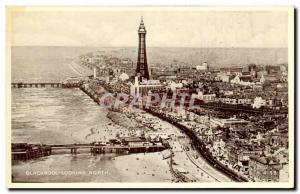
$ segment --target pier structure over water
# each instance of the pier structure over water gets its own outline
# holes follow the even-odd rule
[[[52,149],[52,151],[59,150],[70,150],[70,153],[74,155],[78,154],[80,149],[90,149],[90,153],[94,155],[100,154],[111,153],[128,153],[126,154],[135,153],[141,153],[154,152],[158,152],[164,150],[166,147],[163,145],[140,145],[138,146],[120,145],[121,144],[115,145],[110,144],[106,145],[101,145],[81,144],[70,144],[68,145],[49,145]]]
[[[65,80],[67,81],[59,82],[12,82],[11,85],[12,88],[43,88],[47,87],[60,88],[79,88],[83,83],[83,81],[78,78],[78,79],[71,81]]]
[[[62,87],[63,84],[58,82],[39,82],[33,83],[35,82],[30,83],[16,82],[12,82],[11,85],[14,88],[36,88],[53,87],[58,87],[56,88]]]
[[[12,161],[24,161],[38,158],[51,155],[56,151],[66,151],[73,155],[78,155],[80,150],[89,149],[91,154],[93,155],[109,153],[120,153],[125,154],[138,153],[142,153],[159,152],[165,150],[166,146],[161,144],[157,145],[158,144],[148,145],[135,145],[137,146],[128,145],[116,144],[118,145],[110,144],[104,145],[82,144],[71,144],[49,145],[39,145],[23,143],[18,144],[12,144]]]

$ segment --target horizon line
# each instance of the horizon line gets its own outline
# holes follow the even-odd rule
[[[222,47],[218,46],[197,47],[191,46],[147,46],[147,48],[248,48],[265,49],[288,49],[288,47],[246,47],[238,46],[240,47],[226,46]],[[86,47],[103,48],[136,48],[136,46],[91,46],[82,46],[76,45],[78,46],[66,45],[11,45],[11,47]]]

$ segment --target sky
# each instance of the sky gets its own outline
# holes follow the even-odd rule
[[[11,28],[12,46],[86,46],[109,47],[136,47],[138,40],[137,31],[141,16],[143,16],[147,32],[146,43],[148,47],[261,47],[268,48],[279,47],[284,48],[288,47],[288,15],[286,11],[198,11],[177,11],[171,10],[167,11],[135,9],[130,11],[122,10],[113,10],[108,11],[104,9],[98,10],[90,9],[83,11],[63,9],[65,10],[46,9],[48,10],[20,11],[12,12]]]

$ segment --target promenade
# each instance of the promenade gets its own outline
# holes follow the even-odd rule
[[[248,180],[234,172],[234,171],[227,168],[225,166],[215,159],[213,157],[206,148],[204,144],[194,132],[194,131],[176,121],[171,118],[167,117],[166,114],[157,112],[151,109],[144,109],[148,112],[162,119],[163,120],[167,121],[177,127],[181,130],[186,134],[187,134],[191,141],[194,147],[203,158],[213,167],[227,176],[231,179],[238,182],[248,182]]]

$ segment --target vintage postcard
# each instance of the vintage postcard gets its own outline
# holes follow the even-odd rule
[[[28,7],[7,7],[7,69],[7,187],[12,188],[287,188],[294,188],[294,7],[288,7],[119,7],[76,7],[70,6]]]

